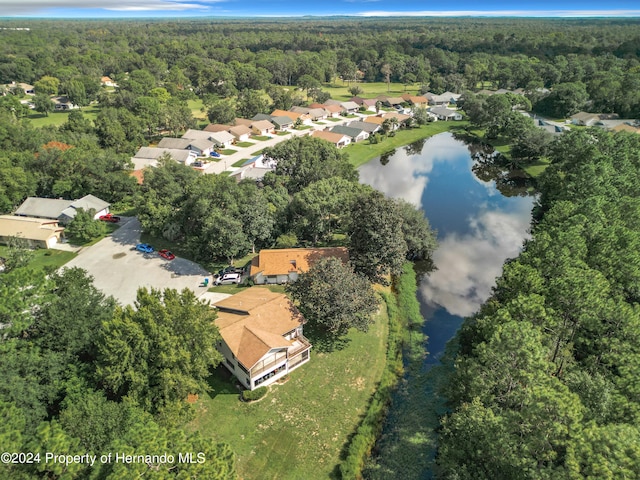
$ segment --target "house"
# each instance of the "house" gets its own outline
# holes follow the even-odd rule
[[[236,126],[242,125],[246,126],[250,128],[253,122],[252,120],[236,117],[233,122],[233,125]]]
[[[64,96],[57,96],[50,99],[54,102],[54,109],[57,111],[64,111],[79,108],[79,107],[75,105],[70,101],[68,97]]]
[[[324,108],[328,115],[328,117],[333,117],[331,118],[339,117],[345,109],[339,104],[325,104]]]
[[[55,220],[61,223],[67,223],[75,217],[78,208],[82,208],[86,211],[94,208],[96,220],[100,216],[109,213],[110,204],[92,195],[86,195],[80,199],[74,200],[55,199],[34,197],[28,197],[18,208],[13,214],[17,216],[34,218],[38,219]]]
[[[357,103],[350,101],[346,101],[348,102],[343,102],[339,105],[343,107],[344,111],[345,110],[349,113],[353,114],[358,112],[359,110],[359,106]]]
[[[199,156],[209,156],[211,152],[215,150],[215,142],[209,139],[177,138],[165,137],[158,143],[158,147],[170,149],[179,149],[190,150],[194,152]],[[209,132],[205,132],[209,138],[215,135],[219,135]],[[193,132],[203,132],[195,130]]]
[[[382,119],[388,119],[395,118],[399,124],[411,118],[411,115],[395,112],[388,112],[381,115]]]
[[[324,108],[310,108],[308,113],[312,120],[314,121],[323,120],[327,118],[329,114]]]
[[[210,132],[228,132],[231,127],[230,125],[216,124],[208,124],[203,130],[203,131]]]
[[[165,149],[173,149],[186,150],[191,142],[192,140],[184,138],[163,137],[160,141],[157,146],[157,147]]]
[[[60,227],[57,220],[35,218],[7,215],[0,215],[0,243],[8,244],[11,240],[18,238],[23,239],[31,247],[35,247],[48,249],[53,247],[60,241],[65,228]]]
[[[338,125],[331,128],[330,132],[336,133],[347,136],[351,138],[352,142],[356,143],[363,140],[367,139],[369,137],[369,133],[367,131],[357,128],[350,127]]]
[[[328,141],[333,144],[338,148],[343,148],[351,143],[351,137],[341,134],[335,132],[315,130],[311,136],[322,139]]]
[[[218,313],[214,322],[220,333],[221,339],[216,346],[225,359],[223,364],[240,382],[243,386],[250,390],[271,384],[310,360],[310,351],[312,346],[302,333],[305,320],[285,294],[272,292],[265,287],[253,287],[215,303]]]
[[[410,104],[414,106],[425,106],[429,103],[428,102],[427,98],[423,96],[417,96],[407,95],[405,101]],[[403,100],[405,98],[404,94],[403,96]]]
[[[280,130],[284,130],[293,127],[294,121],[288,116],[271,116],[270,120],[276,127],[276,129]]]
[[[381,130],[381,126],[377,124],[369,122],[361,121],[353,121],[347,125],[352,128],[356,128],[365,131],[371,135],[376,132]]]
[[[438,120],[446,120],[444,121],[453,120],[462,120],[462,115],[458,111],[454,110],[444,107],[434,107],[430,109],[431,113],[437,116]]]
[[[257,182],[262,181],[266,173],[274,171],[277,163],[274,160],[264,157],[264,155],[260,154],[244,162],[239,169],[232,173],[230,176],[236,179],[237,182],[247,179],[251,179]]]
[[[397,105],[401,105],[406,102],[403,98],[399,97],[387,97],[383,102],[384,105],[393,107]]]
[[[446,95],[437,95],[429,92],[424,95],[427,99],[429,105],[436,106],[447,106],[452,98]]]
[[[461,94],[456,93],[448,91],[447,91],[442,94],[442,96],[449,98],[449,103],[456,104],[458,101],[462,96]]]
[[[26,83],[19,83],[13,82],[7,86],[9,91],[13,91],[17,88],[19,88],[23,90],[25,94],[30,95],[35,95],[35,93],[34,86]]]
[[[609,121],[614,120],[618,120],[619,116],[616,114],[599,114],[583,112],[578,112],[570,117],[571,121],[574,125],[589,126],[598,125],[602,123],[602,121],[608,120]]]
[[[117,87],[117,84],[108,76],[102,76],[101,79],[101,85],[108,87]]]
[[[141,147],[131,159],[134,164],[134,169],[137,170],[149,166],[157,166],[157,160],[164,155],[168,155],[175,161],[189,165],[197,158],[197,153],[191,150],[150,147]]]
[[[275,130],[275,125],[267,120],[259,120],[255,121],[252,121],[250,127],[255,135],[261,135],[261,136],[273,134]]]
[[[184,139],[199,140],[209,140],[211,132],[203,130],[189,129],[180,137]]]
[[[612,131],[616,132],[623,131],[640,134],[640,127],[634,126],[627,123],[623,123],[612,128]]]
[[[340,258],[345,264],[348,260],[348,250],[343,247],[334,247],[330,248],[302,248],[280,249],[264,249],[259,252],[259,255],[253,258],[250,269],[250,276],[253,280],[255,284],[280,284],[294,282],[298,277],[299,273],[307,271],[313,263],[323,258],[332,257]]]
[[[298,120],[302,123],[311,124],[311,117],[306,113],[297,113],[293,111],[278,110],[274,110],[271,114],[272,118],[285,116],[289,118],[292,123],[296,123]]]
[[[209,132],[210,134],[209,138],[217,147],[222,148],[228,148],[232,145],[236,138],[230,133],[226,131],[220,131],[218,132]]]
[[[368,123],[376,125],[381,128],[385,121],[392,117],[399,118],[400,115],[407,117],[409,117],[403,114],[397,114],[390,112],[386,115],[379,115],[369,116],[364,119],[364,123]],[[393,129],[396,130],[400,127],[400,121],[398,121],[394,127],[393,125]]]
[[[237,142],[243,142],[248,141],[252,132],[248,126],[244,125],[237,125],[229,128],[229,133],[233,135]]]

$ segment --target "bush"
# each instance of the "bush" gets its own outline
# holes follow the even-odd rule
[[[265,396],[267,392],[267,387],[262,386],[254,390],[244,390],[242,393],[242,399],[245,401],[255,401]]]

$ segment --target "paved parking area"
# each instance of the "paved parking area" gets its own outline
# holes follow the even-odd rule
[[[139,241],[141,228],[138,218],[123,218],[121,225],[112,235],[89,247],[83,248],[76,257],[64,266],[84,268],[94,279],[94,285],[105,294],[113,296],[121,305],[134,304],[137,289],[142,287],[162,289],[169,288],[180,290],[187,288],[192,290],[199,296],[207,291],[199,285],[207,275],[211,283],[212,278],[207,271],[195,263],[178,257],[171,261],[164,260],[156,253],[144,254],[133,249]]]

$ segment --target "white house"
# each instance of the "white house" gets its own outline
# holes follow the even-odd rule
[[[214,324],[219,328],[221,339],[216,346],[225,359],[223,364],[240,382],[243,386],[250,390],[271,384],[303,364],[309,361],[312,346],[302,333],[305,320],[285,294],[272,292],[265,287],[253,287],[213,304],[219,310]]]
[[[431,114],[436,115],[439,120],[462,120],[462,115],[458,111],[454,110],[444,107],[434,107],[430,109]]]

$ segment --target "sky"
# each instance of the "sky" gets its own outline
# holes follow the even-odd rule
[[[635,0],[565,0],[561,2],[554,0],[523,0],[516,2],[512,0],[458,0],[454,2],[443,0],[398,0],[391,2],[387,0],[324,0],[320,1],[262,0],[0,0],[0,17],[100,18],[116,17],[125,18],[154,17],[174,18],[181,17],[259,17],[304,16],[331,16],[336,15],[365,16],[510,16],[533,17],[591,17],[595,16],[640,17],[640,3]]]

